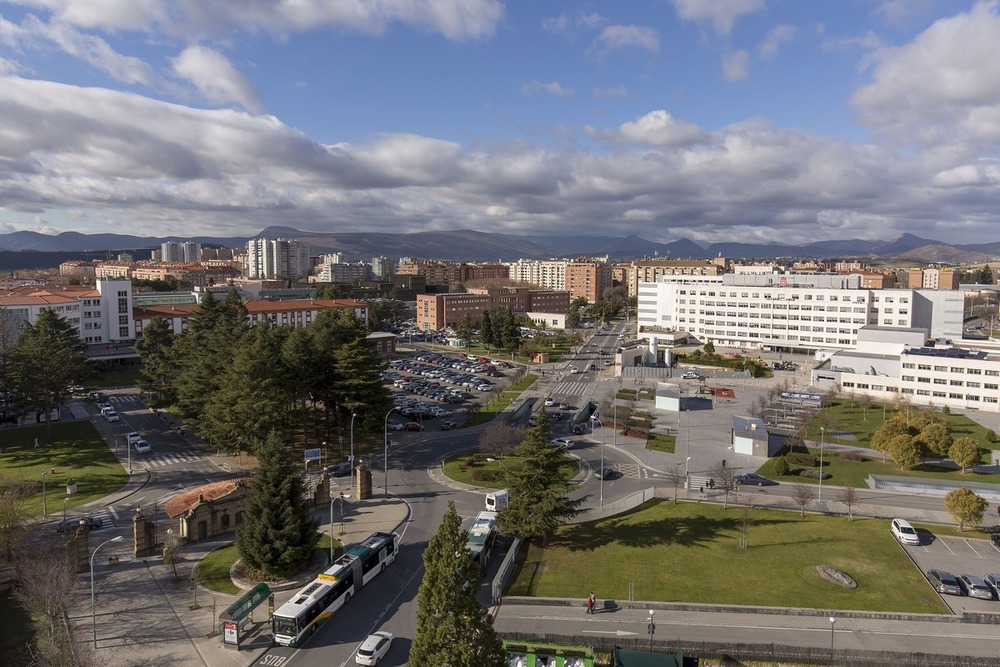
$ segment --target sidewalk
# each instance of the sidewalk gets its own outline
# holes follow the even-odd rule
[[[230,534],[186,546],[175,571],[159,557],[133,558],[128,540],[102,548],[94,562],[97,644],[101,664],[111,667],[130,667],[150,664],[224,666],[242,667],[253,662],[270,646],[270,631],[266,621],[253,630],[238,651],[224,646],[218,633],[218,615],[240,596],[221,594],[193,584],[192,575],[196,564],[209,553],[232,542],[234,536]],[[343,502],[343,524],[340,517],[340,500],[334,504],[333,536],[346,545],[357,543],[373,532],[395,532],[409,515],[409,506],[401,499],[377,497],[361,501],[348,500]],[[77,641],[93,641],[92,618],[89,586],[83,585],[71,613],[70,622]],[[318,508],[313,512],[322,532],[330,533],[329,508]],[[289,600],[307,581],[274,594],[276,607]],[[109,566],[107,558],[110,554],[120,556],[119,564]],[[265,602],[257,611],[258,618],[267,618]],[[91,540],[91,555],[99,542],[96,532]]]

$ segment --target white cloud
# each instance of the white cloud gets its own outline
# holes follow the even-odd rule
[[[564,87],[559,82],[546,82],[532,81],[522,86],[522,92],[529,95],[539,92],[545,92],[554,96],[565,99],[570,98],[575,94],[572,88]]]
[[[255,111],[260,111],[260,95],[256,89],[232,64],[223,54],[203,46],[191,46],[186,49],[171,62],[175,74],[191,82],[205,98],[213,102],[223,104],[235,102],[248,109]]]
[[[764,0],[673,0],[676,12],[681,19],[698,23],[709,23],[718,34],[729,34],[735,22],[743,16],[765,10]]]
[[[797,33],[797,29],[793,26],[785,24],[777,26],[768,32],[764,40],[758,46],[758,54],[763,59],[769,59],[775,57],[778,53],[782,45],[793,40]]]
[[[592,92],[595,96],[605,98],[623,98],[628,97],[629,92],[624,84],[612,87],[596,87],[592,89]]]
[[[635,120],[621,124],[618,129],[618,135],[621,140],[632,143],[644,143],[656,146],[672,146],[690,143],[703,138],[703,132],[694,124],[678,120],[665,110],[655,110]]]
[[[490,37],[503,18],[504,8],[500,0],[350,0],[342,2],[323,0],[241,0],[237,3],[230,0],[17,0],[18,4],[50,13],[56,21],[89,29],[113,32],[124,30],[152,32],[162,30],[175,36],[194,38],[227,34],[234,28],[255,32],[283,35],[292,32],[306,32],[325,27],[337,27],[372,34],[383,34],[391,24],[400,23],[438,33],[451,40],[460,41]]]
[[[747,52],[741,50],[725,55],[722,62],[723,74],[726,80],[731,82],[740,81],[747,79],[749,75],[749,56]]]
[[[595,30],[603,24],[607,22],[607,18],[595,13],[585,14],[581,12],[572,17],[566,14],[543,18],[542,23],[542,29],[556,34],[569,35],[578,32]]]
[[[649,27],[633,25],[610,25],[605,27],[595,39],[591,50],[597,53],[604,54],[610,51],[625,48],[638,48],[657,53],[660,47],[659,34]]]
[[[893,25],[901,25],[909,22],[916,17],[924,14],[933,8],[933,0],[881,0],[875,10],[876,14],[882,18],[886,23]]]
[[[0,76],[17,73],[21,69],[20,65],[15,61],[0,57]]]
[[[910,142],[932,143],[954,141],[1000,142],[1000,135],[997,131],[997,110],[1000,106],[1000,60],[996,56],[996,45],[1000,43],[1000,20],[996,2],[981,2],[967,12],[935,22],[910,43],[900,47],[883,49],[873,54],[872,82],[856,91],[852,101],[865,125],[873,130]]]

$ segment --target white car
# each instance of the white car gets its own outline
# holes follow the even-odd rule
[[[568,449],[572,448],[574,443],[571,439],[565,438],[557,438],[550,441],[550,444],[561,448]]]
[[[356,665],[372,666],[377,665],[382,658],[387,654],[390,649],[394,637],[391,633],[384,631],[379,631],[368,636],[362,643],[357,650],[356,655]]]
[[[110,423],[115,423],[120,421],[120,416],[113,410],[109,410],[104,413],[105,420]]]
[[[700,375],[693,371],[688,371],[682,374],[682,379],[700,379]]]
[[[142,440],[142,435],[138,432],[131,432],[127,434],[127,442],[131,445],[137,442]]]
[[[573,366],[572,366],[569,371],[570,374],[577,374],[579,373],[579,369],[577,367]]]
[[[395,431],[403,431],[403,424],[395,420],[389,420],[387,423],[389,429]]]
[[[551,397],[547,397],[544,402],[545,407],[552,407],[556,404],[555,403],[554,399]]]
[[[904,544],[916,545],[920,545],[920,539],[918,534],[912,526],[907,520],[897,518],[892,520],[891,525],[891,531],[894,537],[900,542]]]
[[[132,444],[137,454],[145,454],[151,452],[151,447],[147,441],[141,438]]]

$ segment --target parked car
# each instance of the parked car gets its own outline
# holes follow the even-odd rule
[[[897,518],[892,520],[891,525],[891,531],[894,537],[900,542],[904,544],[916,545],[920,545],[920,539],[918,534],[909,522],[904,519]]]
[[[568,449],[572,448],[574,444],[572,440],[567,438],[557,438],[550,441],[550,444],[561,448]]]
[[[352,469],[352,464],[349,462],[345,462],[330,466],[329,466],[324,470],[333,477],[343,477],[351,475]]]
[[[966,595],[974,598],[992,600],[994,596],[992,590],[982,578],[974,575],[962,574],[957,578]]]
[[[735,477],[736,481],[743,485],[754,485],[758,486],[777,485],[778,483],[774,481],[755,473],[745,473]]]
[[[569,405],[565,402],[561,402],[558,407],[562,410],[567,410],[569,409]]]
[[[986,575],[985,580],[987,584],[992,588],[994,593],[997,597],[997,599],[1000,599],[1000,573],[991,573]]]
[[[394,637],[391,633],[384,631],[379,631],[368,636],[361,644],[357,650],[356,657],[356,664],[367,666],[374,666],[378,664],[383,657],[389,652]]]
[[[404,430],[408,432],[415,431],[423,431],[424,427],[420,423],[414,422],[407,422],[404,426]]]
[[[701,379],[701,376],[697,373],[693,371],[687,371],[682,374],[682,379]]]
[[[450,420],[443,420],[440,427],[442,431],[448,431],[457,428],[458,424],[456,421]]]
[[[961,596],[962,594],[962,589],[957,579],[951,574],[945,571],[935,569],[927,570],[927,576],[929,581],[936,591],[940,593]]]
[[[401,422],[394,420],[389,420],[387,423],[389,429],[395,431],[399,431],[403,430],[403,425]]]

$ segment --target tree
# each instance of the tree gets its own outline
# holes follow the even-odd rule
[[[983,285],[992,285],[995,281],[990,266],[987,264],[976,272],[975,279],[976,284]]]
[[[259,463],[258,472],[250,487],[245,501],[243,525],[237,536],[237,549],[245,564],[255,571],[268,576],[286,577],[295,573],[308,561],[318,540],[317,523],[311,519],[308,506],[304,498],[303,483],[277,433],[272,433],[256,447]]]
[[[156,315],[143,330],[143,335],[135,343],[136,350],[143,362],[140,372],[142,376],[138,383],[139,387],[152,395],[154,405],[158,406],[167,405],[171,402],[172,390],[169,385],[173,369],[170,359],[170,352],[175,338],[166,320]]]
[[[21,536],[26,530],[24,522],[27,517],[25,504],[27,499],[32,495],[34,484],[23,479],[0,477],[0,543],[8,563],[12,560],[15,548]]]
[[[465,535],[461,529],[461,522],[453,502],[449,501],[447,510],[438,529],[423,552],[425,570],[418,595],[417,630],[411,647],[407,664],[415,667],[429,665],[448,667],[463,667],[467,665],[482,665],[488,667],[503,667],[506,663],[506,654],[502,642],[493,628],[490,616],[479,604],[476,597],[478,567],[465,547]]]
[[[372,299],[367,302],[368,308],[367,318],[368,326],[371,331],[380,331],[385,330],[391,325],[406,319],[407,310],[405,303],[397,299],[387,298]]]
[[[873,401],[872,397],[866,393],[862,393],[857,396],[857,402],[858,406],[862,411],[864,420],[867,421],[867,411],[871,408]]]
[[[847,507],[848,513],[849,521],[853,521],[853,506],[857,505],[859,501],[855,487],[846,486],[844,487],[840,487],[837,493],[837,501],[842,503]]]
[[[492,315],[488,307],[482,314],[481,318],[480,333],[480,339],[482,343],[488,351],[494,346],[495,334],[493,323]]]
[[[982,450],[976,441],[969,437],[965,436],[955,440],[948,451],[948,456],[962,469],[962,473],[965,474],[968,468],[980,462],[982,455]]]
[[[917,439],[907,434],[900,434],[893,438],[888,444],[888,452],[894,463],[905,469],[913,468],[919,464],[923,457],[923,452],[919,442]]]
[[[683,485],[686,480],[686,475],[680,471],[679,463],[672,468],[667,468],[665,473],[668,483],[673,487],[673,503],[677,505],[679,488]]]
[[[87,380],[93,372],[93,367],[84,355],[86,347],[75,327],[56,313],[52,308],[43,308],[34,324],[26,323],[24,329],[13,350],[10,367],[14,391],[26,405],[40,410],[45,424],[45,436],[47,441],[52,441],[52,423],[50,416],[52,410],[66,403],[70,396],[69,385]]]
[[[724,462],[721,462],[712,468],[710,473],[714,485],[714,489],[721,490],[724,494],[724,509],[728,509],[729,495],[737,489],[737,484],[731,469],[726,466]]]
[[[924,449],[928,452],[937,456],[945,456],[954,442],[946,424],[940,421],[932,421],[924,426],[917,437]]]
[[[8,371],[13,352],[20,337],[23,318],[10,309],[0,309],[0,391],[10,393],[11,385]]]
[[[890,453],[890,442],[899,435],[909,435],[909,429],[906,423],[903,413],[898,413],[892,418],[884,421],[872,435],[870,444],[872,448],[879,452],[883,453],[884,457]]]
[[[497,459],[501,459],[509,455],[517,439],[523,438],[523,434],[501,422],[493,422],[484,429],[478,440],[479,449],[484,453]]]
[[[756,494],[750,493],[743,493],[741,497],[736,500],[739,513],[740,531],[739,548],[744,551],[748,549],[749,543],[749,529],[753,523],[753,510],[757,508],[756,498]]]
[[[945,497],[945,506],[948,511],[959,524],[959,531],[963,532],[966,524],[977,525],[982,522],[988,503],[985,499],[979,496],[965,486],[948,493]]]
[[[791,498],[794,503],[800,507],[800,516],[804,517],[804,509],[806,505],[812,502],[816,499],[816,491],[812,486],[803,484],[794,484],[791,490]]]
[[[456,329],[456,335],[461,339],[471,343],[475,335],[475,327],[470,314],[466,313],[460,321]]]
[[[705,355],[711,355],[715,354],[715,347],[713,341],[707,341],[703,347]]]
[[[525,438],[515,451],[523,458],[521,467],[506,470],[504,475],[505,487],[509,490],[510,504],[499,516],[500,531],[504,534],[515,536],[526,540],[537,539],[544,545],[555,528],[581,513],[580,507],[587,498],[570,499],[566,494],[573,488],[563,477],[560,467],[564,459],[562,451],[549,443],[550,425],[543,409],[535,425],[528,430]]]

